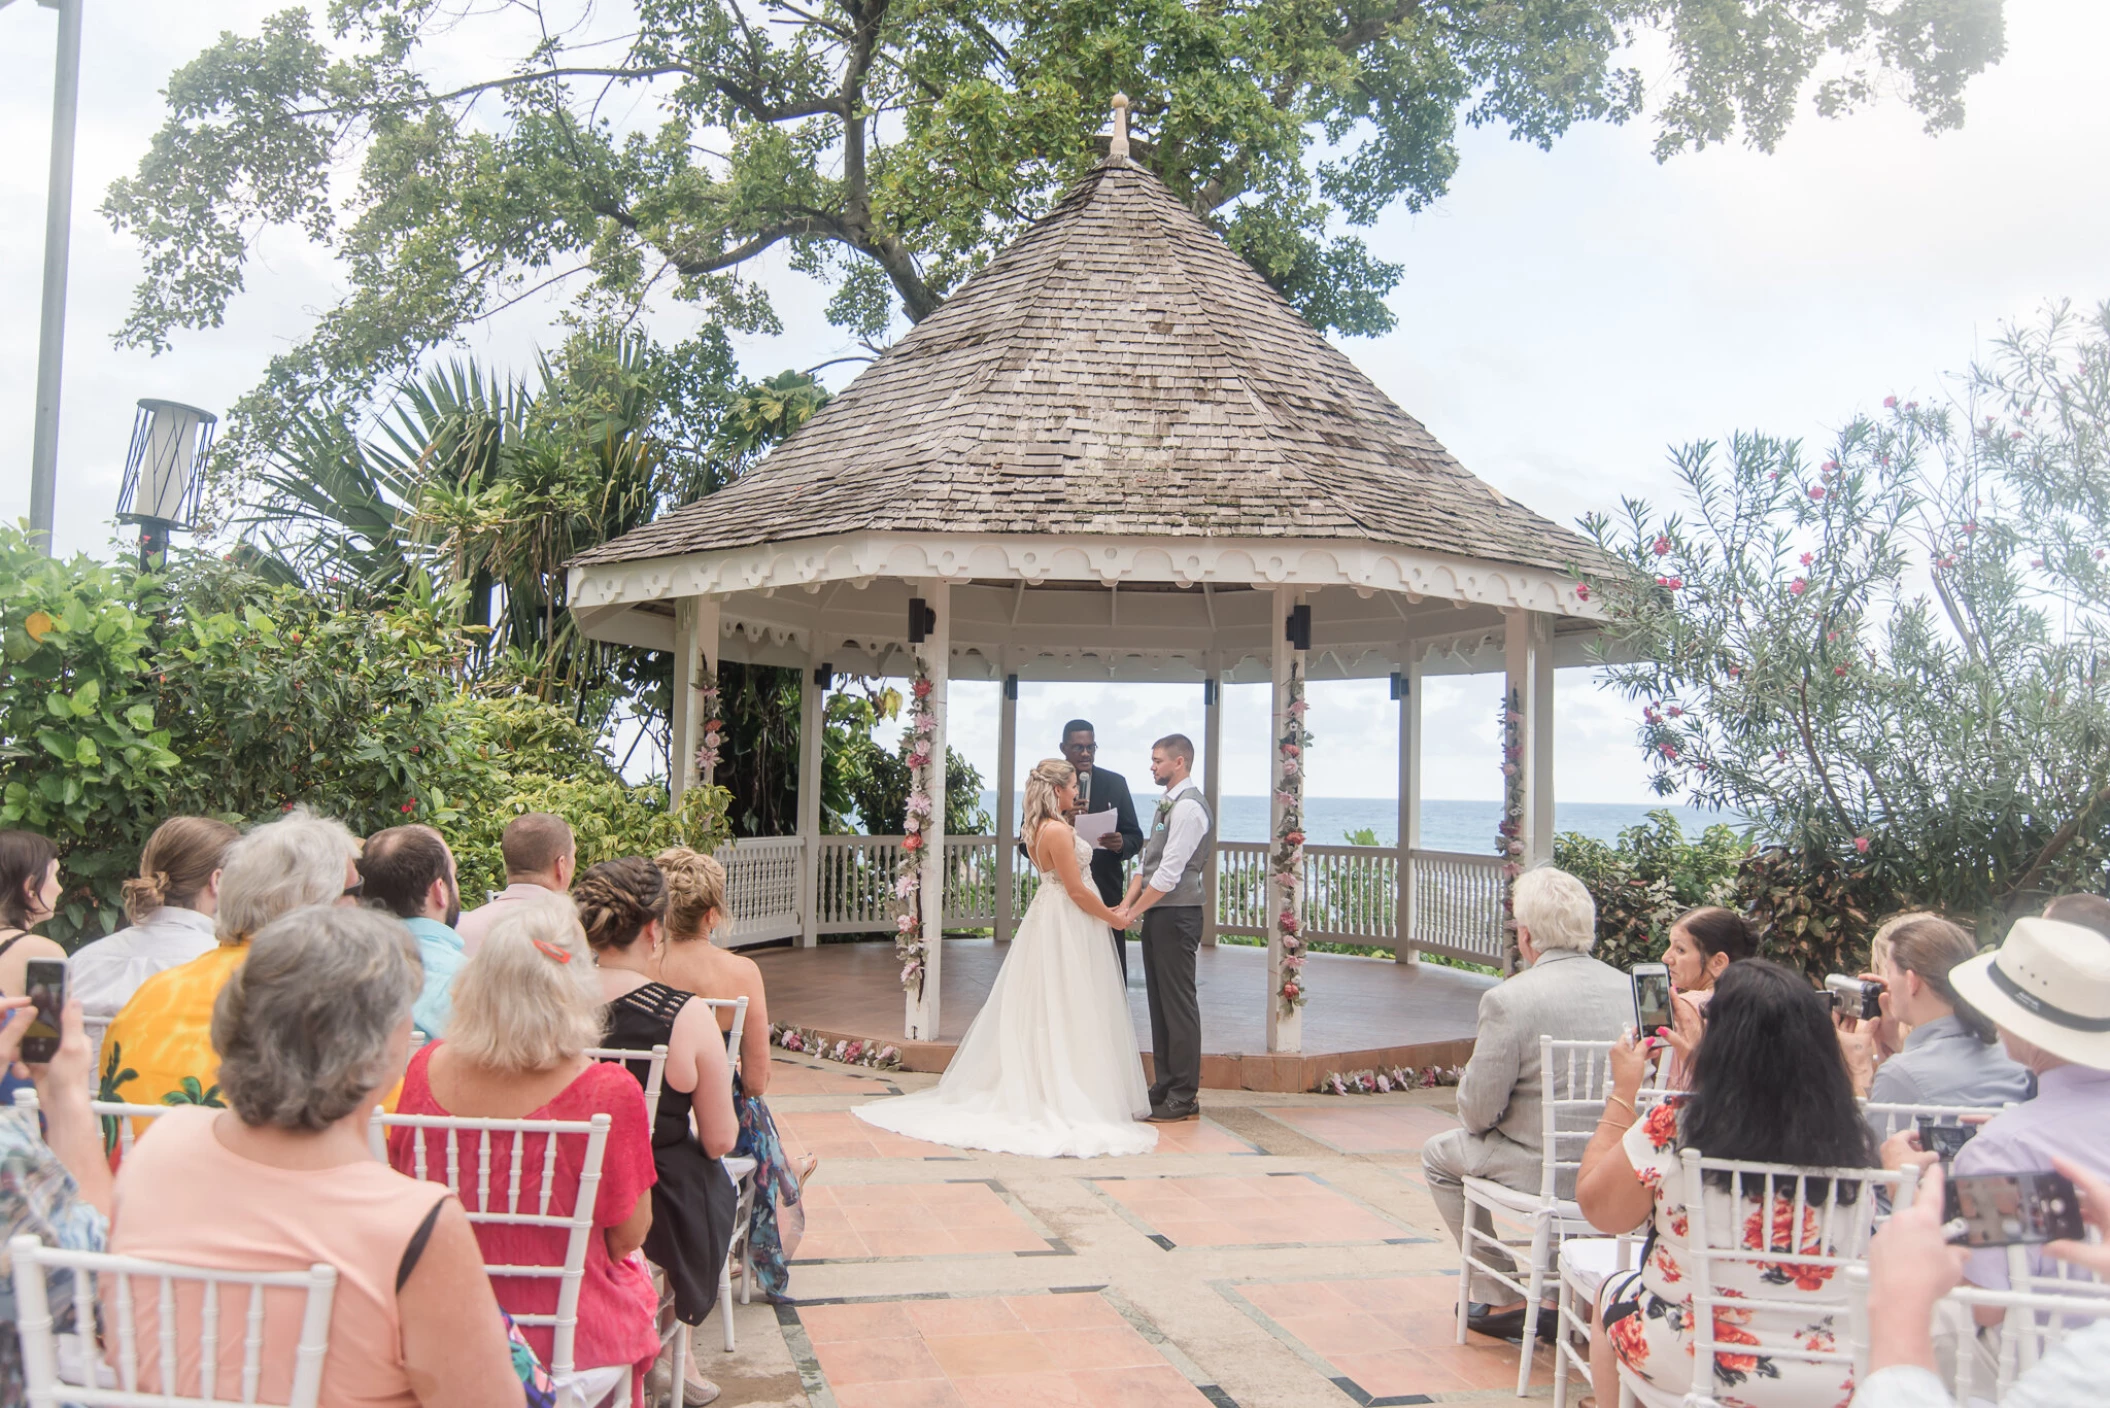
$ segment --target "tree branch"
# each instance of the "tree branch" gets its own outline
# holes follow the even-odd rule
[[[1336,48],[1344,54],[1352,54],[1383,36],[1392,26],[1418,14],[1423,10],[1424,0],[1400,0],[1392,9],[1383,15],[1366,19],[1351,27],[1335,40]]]
[[[558,67],[479,82],[421,99],[424,104],[437,106],[472,95],[552,79],[578,77],[603,77],[621,81],[639,81],[669,75],[681,75],[702,83],[741,106],[751,118],[764,122],[777,122],[812,116],[839,115],[841,111],[835,98],[819,98],[777,106],[767,105],[759,92],[724,77],[697,70],[686,64],[664,64],[641,68],[613,67]],[[342,115],[364,110],[356,106],[333,105],[292,111],[286,115],[293,119]]]
[[[2009,890],[2007,897],[2010,902],[2030,892],[2041,875],[2078,836],[2082,827],[2096,808],[2110,802],[2110,787],[2104,787],[2090,796],[2069,820],[2052,836],[2024,874]]]

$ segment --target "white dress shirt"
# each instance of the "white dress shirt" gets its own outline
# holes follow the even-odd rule
[[[484,905],[461,914],[454,929],[463,942],[465,955],[473,956],[493,923],[521,900],[557,893],[532,882],[512,882],[503,890],[498,892]]]
[[[70,995],[81,1001],[85,1018],[106,1021],[116,1015],[146,979],[164,970],[188,962],[217,947],[214,918],[194,910],[170,905],[154,910],[144,921],[82,947],[71,956],[67,970]]]
[[[1207,823],[1198,791],[1189,777],[1166,789],[1165,797],[1176,797],[1167,820],[1167,835],[1159,866],[1149,881],[1151,887],[1163,893],[1171,893],[1177,887],[1185,869],[1207,832]]]
[[[2000,1403],[2001,1408],[2068,1408],[2102,1401],[2103,1384],[2110,1379],[2110,1321],[2099,1320],[2074,1331],[2015,1381]],[[1921,1366],[1894,1365],[1877,1371],[1862,1381],[1852,1400],[1852,1408],[1953,1408],[1954,1401],[1942,1379]]]

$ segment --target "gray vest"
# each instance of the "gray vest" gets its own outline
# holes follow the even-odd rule
[[[1171,800],[1175,802],[1188,799],[1202,811],[1205,827],[1203,836],[1180,875],[1176,886],[1154,907],[1201,907],[1205,902],[1202,881],[1206,868],[1212,863],[1214,850],[1213,818],[1208,811],[1202,790],[1190,780]],[[1151,883],[1161,862],[1167,841],[1171,808],[1162,802],[1139,857],[1139,871],[1146,885]]]

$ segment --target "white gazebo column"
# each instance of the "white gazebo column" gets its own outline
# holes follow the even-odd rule
[[[1423,664],[1421,648],[1410,645],[1402,657],[1400,673],[1395,676],[1399,709],[1397,853],[1395,907],[1396,922],[1395,959],[1401,962],[1418,963],[1418,950],[1413,946],[1414,884],[1414,854],[1420,847],[1420,789],[1421,785]]]
[[[925,783],[932,801],[932,813],[924,829],[919,897],[926,958],[920,991],[907,991],[905,1033],[909,1040],[936,1041],[939,1033],[943,924],[945,907],[948,683],[949,667],[949,585],[941,579],[925,579],[913,585],[916,593],[937,617],[922,643],[912,646],[933,685],[927,704],[933,721]]]
[[[1538,811],[1538,793],[1542,784],[1535,741],[1539,732],[1536,716],[1540,713],[1535,664],[1542,654],[1537,648],[1538,629],[1532,613],[1519,608],[1505,611],[1505,657],[1504,706],[1516,716],[1512,722],[1505,714],[1504,746],[1504,824],[1512,838],[1511,860],[1519,874],[1549,858],[1536,848],[1534,819]],[[1504,968],[1511,968],[1518,961],[1512,932]]]
[[[1552,630],[1555,618],[1548,613],[1536,612],[1532,614],[1532,694],[1528,712],[1529,734],[1527,749],[1532,765],[1532,783],[1527,804],[1526,831],[1527,852],[1536,864],[1552,862],[1555,827],[1554,746],[1554,675]]]
[[[714,782],[715,768],[698,775],[695,759],[704,734],[703,725],[706,721],[699,697],[698,683],[707,682],[715,687],[719,651],[720,605],[716,597],[684,597],[675,601],[675,619],[670,730],[669,782],[671,798],[677,802],[691,781]]]
[[[996,857],[995,940],[1000,943],[1010,941],[1016,924],[1015,910],[1017,801],[1016,796],[1017,710],[1018,676],[1003,673],[999,710],[997,777]]]
[[[1219,839],[1222,827],[1221,808],[1222,679],[1220,661],[1212,654],[1206,663],[1204,681],[1204,736],[1202,746],[1202,771],[1204,799]],[[1220,864],[1213,857],[1202,876],[1204,903],[1201,946],[1208,948],[1217,947],[1219,918],[1218,895]]]
[[[1302,759],[1294,776],[1286,773],[1280,743],[1290,724],[1291,680],[1302,668],[1302,653],[1293,649],[1288,639],[1288,619],[1297,603],[1296,589],[1278,585],[1274,591],[1272,666],[1271,796],[1270,801],[1268,908],[1268,974],[1266,1038],[1268,1052],[1294,1053],[1301,1050],[1301,1013],[1295,1006],[1286,1006],[1279,995],[1284,976],[1282,938],[1278,917],[1286,911],[1302,919],[1301,885],[1284,886],[1276,882],[1272,860],[1287,809],[1295,803],[1301,811],[1304,769]]]
[[[819,936],[819,861],[822,830],[821,799],[825,744],[825,696],[830,669],[820,658],[821,648],[817,634],[809,652],[809,669],[801,685],[801,712],[797,828],[801,840],[800,863],[800,886],[802,917],[800,947],[816,947]]]

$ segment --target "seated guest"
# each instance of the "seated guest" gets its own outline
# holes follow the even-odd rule
[[[455,860],[440,833],[426,825],[405,825],[386,829],[367,837],[357,866],[363,880],[362,899],[401,918],[417,943],[424,974],[421,993],[412,1011],[415,1027],[432,1039],[444,1035],[450,1016],[450,986],[465,960],[463,939],[452,926],[461,918]]]
[[[398,1105],[400,1114],[509,1119],[586,1121],[603,1112],[611,1116],[578,1301],[573,1370],[629,1365],[635,1382],[658,1356],[657,1296],[638,1252],[650,1227],[655,1173],[650,1120],[639,1083],[620,1066],[596,1061],[585,1053],[601,1038],[603,1004],[595,968],[570,900],[546,893],[510,904],[456,979],[448,1036],[423,1047],[410,1059]],[[569,1235],[563,1229],[479,1223],[474,1230],[485,1263],[498,1266],[562,1266]],[[540,1135],[527,1139],[519,1170],[511,1168],[513,1139],[502,1135],[488,1141],[493,1195],[502,1209],[512,1179],[519,1179],[523,1206],[541,1201],[545,1148]],[[555,1313],[560,1286],[555,1278],[494,1277],[499,1304],[514,1315]],[[579,1195],[586,1138],[568,1135],[560,1139],[549,1206],[570,1209]],[[390,1163],[406,1173],[415,1169],[419,1131],[400,1127],[390,1130]],[[550,1363],[555,1338],[550,1326],[521,1327],[538,1356]],[[427,1143],[430,1176],[444,1176],[444,1139]]]
[[[319,1262],[338,1268],[320,1401],[324,1408],[384,1405],[519,1407],[524,1396],[474,1234],[461,1206],[442,1188],[403,1176],[374,1159],[366,1138],[373,1104],[403,1070],[420,976],[415,950],[398,922],[354,908],[301,908],[265,926],[247,943],[247,961],[230,971],[214,1005],[211,1031],[220,1056],[217,1080],[228,1110],[177,1109],[156,1119],[134,1146],[117,1178],[110,1251],[230,1271],[302,1271]],[[267,1297],[260,1402],[285,1402],[295,1367],[300,1299],[288,1292]],[[197,1393],[201,1341],[177,1334],[178,1383],[162,1386],[157,1355],[141,1353],[142,1389]],[[241,1381],[244,1341],[226,1307],[217,1378],[224,1396]],[[138,1293],[133,1308],[142,1345],[157,1338],[158,1301]],[[202,1291],[179,1288],[179,1317],[193,1325]]]
[[[1730,963],[1754,957],[1759,949],[1759,929],[1746,916],[1720,906],[1705,906],[1688,911],[1673,922],[1663,960],[1673,982],[1674,1031],[1638,1035],[1661,1035],[1672,1047],[1668,1087],[1685,1090],[1690,1083],[1690,1053],[1701,1032],[1701,1015],[1717,980]]]
[[[23,974],[30,959],[64,959],[67,953],[56,941],[30,931],[51,918],[62,893],[56,847],[43,835],[21,830],[0,830],[0,995],[21,996],[27,992]]]
[[[2055,898],[2044,908],[2043,917],[2093,929],[2110,937],[2110,900],[2098,895],[2085,893],[2074,893]]]
[[[761,970],[752,960],[715,946],[711,936],[727,919],[725,869],[715,858],[684,847],[663,851],[655,858],[667,885],[666,943],[657,974],[666,985],[703,997],[722,1000],[749,998],[734,1084],[741,1136],[734,1152],[757,1160],[757,1188],[747,1243],[759,1291],[772,1300],[783,1298],[788,1284],[788,1259],[803,1228],[803,1210],[796,1211],[802,1187],[819,1162],[810,1155],[795,1167],[785,1152],[763,1096],[769,1081],[769,1019]],[[729,1032],[733,1012],[715,1008],[718,1025]]]
[[[1592,1375],[1599,1404],[1619,1402],[1616,1363],[1665,1396],[1712,1395],[1713,1379],[1694,1370],[1691,1287],[1685,1268],[1691,1244],[1680,1151],[1691,1148],[1708,1157],[1833,1168],[1873,1166],[1876,1146],[1861,1116],[1825,1009],[1803,977],[1767,960],[1753,959],[1728,966],[1708,1006],[1706,1034],[1695,1050],[1692,1089],[1684,1099],[1653,1107],[1645,1120],[1633,1114],[1647,1058],[1632,1036],[1622,1037],[1612,1053],[1613,1089],[1581,1164],[1575,1196],[1583,1214],[1600,1231],[1624,1234],[1649,1220],[1648,1252],[1638,1270],[1613,1275],[1603,1284],[1591,1344]],[[1785,1312],[1748,1313],[1734,1324],[1740,1355],[1716,1354],[1721,1379],[1750,1408],[1789,1408],[1842,1402],[1851,1390],[1851,1367],[1775,1358],[1764,1353],[1768,1340],[1797,1343],[1810,1336],[1845,1336],[1845,1287],[1823,1270],[1771,1280],[1752,1262],[1721,1262],[1715,1276],[1723,1294],[1807,1303],[1785,1319]],[[1777,1191],[1773,1208],[1731,1206],[1729,1188],[1709,1189],[1708,1222],[1717,1227],[1745,1226],[1747,1239],[1794,1220],[1794,1186]],[[1794,1237],[1795,1249],[1834,1256],[1812,1224]]]
[[[1938,1168],[1929,1168],[1911,1207],[1891,1217],[1871,1242],[1869,1265],[1869,1372],[1856,1389],[1852,1408],[1954,1408],[1954,1402],[1938,1373],[1933,1325],[1938,1302],[1959,1284],[1966,1253],[1948,1241],[1943,1227],[1943,1176]],[[2063,1408],[2098,1401],[2110,1372],[2110,1318],[2094,1318],[2049,1349],[2014,1381],[2001,1399],[2001,1408]],[[2110,1234],[2110,1183],[2066,1161],[2055,1161],[2056,1170],[2071,1179],[2081,1194],[2083,1218],[2101,1234]],[[2099,1280],[2110,1280],[2110,1244],[2060,1240],[2047,1245],[2046,1252],[2092,1273]]]
[[[107,1023],[147,977],[210,952],[216,945],[213,926],[225,853],[241,833],[226,823],[208,817],[180,816],[168,819],[155,829],[142,852],[138,876],[123,883],[123,904],[131,926],[77,949],[69,963],[68,989],[90,1019]]]
[[[247,957],[249,940],[266,925],[295,909],[324,904],[357,905],[361,881],[355,864],[359,843],[342,824],[296,807],[281,818],[251,830],[227,848],[214,920],[219,946],[199,957],[144,980],[104,1033],[101,1056],[104,1098],[143,1104],[223,1105],[217,1073],[221,1061],[212,1041],[213,1004],[226,981]]]
[[[1953,969],[1974,957],[1977,949],[1969,933],[1947,920],[1926,916],[1896,928],[1878,972],[1884,984],[1883,1008],[1909,1031],[1902,1051],[1879,1062],[1867,1095],[1872,1102],[1884,1104],[1995,1106],[2028,1098],[2030,1074],[2001,1050],[1993,1024],[1957,996],[1949,981]]]
[[[2037,1076],[2035,1097],[1991,1117],[1954,1157],[1955,1176],[2041,1171],[2063,1158],[2097,1178],[2110,1178],[2110,936],[2079,925],[2045,918],[2025,918],[2015,921],[1998,951],[1979,955],[1951,968],[1947,980],[1955,993],[1995,1025],[2008,1055]],[[2004,1247],[1973,1251],[1964,1275],[1972,1284],[1989,1289],[2009,1288],[2008,1264]],[[1900,1144],[1917,1146],[1917,1131],[1904,1131],[1885,1145],[1886,1162],[1896,1163]],[[2041,1246],[2028,1249],[2032,1274],[2048,1274],[2048,1261]],[[1982,1318],[1997,1320],[1999,1312],[1981,1312]]]
[[[98,1124],[89,1103],[94,1054],[78,1003],[68,1001],[61,1018],[61,1042],[50,1063],[28,1067],[38,1093],[44,1128],[40,1136],[38,1114],[9,1104],[0,1108],[0,1239],[33,1234],[49,1247],[80,1251],[104,1251],[111,1203],[111,1177]],[[0,1404],[23,1404],[27,1399],[12,1280],[0,1277]],[[0,1011],[8,1018],[0,1030],[0,1070],[12,1066],[33,1016],[28,998],[0,998]],[[69,1288],[70,1272],[49,1272],[55,1333],[70,1336],[79,1332]]]
[[[473,955],[490,927],[513,904],[549,893],[567,894],[576,868],[575,840],[570,826],[560,817],[545,813],[527,813],[510,820],[501,835],[501,854],[509,883],[485,904],[462,913],[454,926],[462,938],[466,954]]]
[[[1878,1018],[1865,1021],[1834,1012],[1834,1022],[1858,1094],[1865,1096],[1872,1084],[1875,1068],[1882,1061],[1902,1051],[1911,1027],[1898,1018],[1885,1002]],[[1864,980],[1881,981],[1883,971],[1892,955],[1893,935],[1905,926],[1923,920],[1943,917],[1932,911],[1918,910],[1892,914],[1879,925],[1871,939],[1868,971],[1857,975]]]
[[[607,1004],[605,1046],[646,1051],[663,1044],[668,1051],[653,1129],[653,1152],[658,1178],[652,1194],[652,1221],[644,1243],[646,1257],[665,1272],[675,1294],[675,1318],[686,1325],[702,1324],[716,1300],[719,1274],[731,1243],[738,1195],[720,1160],[735,1147],[740,1131],[725,1043],[711,1009],[689,994],[656,981],[667,905],[666,883],[654,861],[634,857],[598,863],[580,873],[573,891]],[[718,1387],[695,1374],[692,1357],[683,1402],[693,1408],[717,1398]],[[648,1075],[648,1062],[630,1067],[641,1082]]]
[[[1542,1183],[1540,1038],[1610,1041],[1631,1025],[1634,1011],[1630,982],[1624,974],[1588,955],[1596,939],[1594,902],[1580,880],[1552,867],[1539,867],[1516,879],[1513,902],[1518,950],[1527,968],[1482,994],[1474,1050],[1458,1085],[1456,1105],[1462,1128],[1433,1137],[1423,1146],[1422,1162],[1430,1194],[1454,1238],[1464,1239],[1464,1177],[1479,1177],[1536,1195]],[[1527,1309],[1500,1284],[1476,1272],[1468,1323],[1472,1330],[1512,1339],[1523,1329]],[[1483,1259],[1500,1266],[1500,1250],[1475,1242]],[[1541,1332],[1552,1335],[1551,1315],[1541,1315]]]

